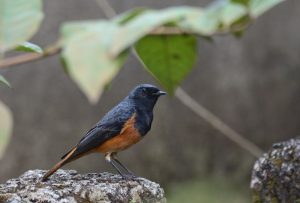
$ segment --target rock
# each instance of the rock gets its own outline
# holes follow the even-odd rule
[[[45,182],[41,182],[40,179],[46,171],[42,170],[29,170],[18,178],[9,180],[4,184],[0,184],[0,202],[21,203],[27,202],[46,203],[73,203],[77,202],[84,203],[92,203],[97,202],[101,203],[116,202],[129,202],[133,203],[144,202],[157,202],[161,203],[166,202],[164,195],[164,191],[159,184],[150,181],[141,177],[124,180],[118,175],[114,175],[106,172],[101,174],[91,173],[82,175],[73,170],[59,170]]]
[[[253,202],[300,202],[300,138],[292,139],[288,141],[274,144],[272,148],[269,152],[264,154],[259,160],[257,160],[254,166],[252,174],[252,178],[250,186],[253,192]]]

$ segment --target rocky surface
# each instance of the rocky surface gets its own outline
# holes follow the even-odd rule
[[[4,184],[0,184],[0,202],[23,203],[23,202],[52,203],[71,203],[75,202],[86,203],[99,202],[103,203],[112,202],[128,202],[132,203],[145,202],[166,202],[164,195],[164,191],[159,184],[155,183],[143,178],[123,179],[118,175],[107,173],[95,174],[97,173],[84,174],[82,175],[73,170],[59,170],[45,182],[41,182],[40,180],[42,176],[46,171],[42,170],[29,170],[18,178],[9,180]]]
[[[253,169],[251,184],[251,188],[253,192],[253,202],[296,202],[300,202],[300,138],[292,139],[288,141],[274,144],[272,148],[269,152],[265,154],[258,160],[256,162]]]

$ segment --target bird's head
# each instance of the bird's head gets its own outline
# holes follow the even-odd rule
[[[130,92],[129,97],[129,98],[142,105],[144,105],[150,108],[150,107],[153,108],[158,98],[162,95],[166,95],[166,92],[160,90],[160,89],[153,85],[147,84],[142,84],[137,86]]]

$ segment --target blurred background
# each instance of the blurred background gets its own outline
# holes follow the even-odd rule
[[[182,88],[200,103],[218,116],[227,124],[266,151],[273,143],[291,138],[299,135],[300,103],[300,44],[299,35],[300,1],[289,0],[273,8],[251,25],[242,38],[238,39],[231,36],[217,36],[212,43],[199,38],[199,42],[197,64],[182,84]],[[159,85],[132,55],[113,82],[109,90],[104,93],[96,105],[91,105],[81,91],[62,70],[59,56],[55,56],[42,60],[0,71],[11,83],[14,89],[0,88],[0,97],[12,110],[14,117],[14,128],[13,135],[4,156],[0,161],[0,183],[17,176],[30,169],[49,169],[70,148],[112,107],[125,97],[134,86],[140,83],[148,83]],[[250,192],[248,188],[255,157],[242,149],[188,109],[173,96],[161,97],[156,106],[154,120],[151,131],[139,144],[119,155],[120,159],[137,174],[162,184],[169,202],[211,202],[250,202]],[[105,18],[95,1],[52,0],[44,2],[45,18],[41,28],[32,41],[42,46],[52,43],[58,38],[59,27],[63,21]],[[111,0],[112,5],[119,14],[134,7],[162,8],[179,5],[204,6],[211,1],[200,0],[196,2],[180,0],[166,1],[127,0],[125,1]],[[75,169],[82,173],[107,171],[114,172],[105,162],[102,155],[94,154],[83,158],[64,167],[66,169]]]

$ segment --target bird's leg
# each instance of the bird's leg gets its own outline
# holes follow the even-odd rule
[[[123,173],[121,171],[115,164],[113,161],[112,157],[112,153],[108,153],[106,154],[105,155],[105,160],[115,168],[120,175],[124,178],[125,177]]]
[[[116,153],[112,153],[111,156],[112,160],[116,161],[129,175],[134,176],[135,176],[133,172],[131,171],[119,161],[116,157]]]

